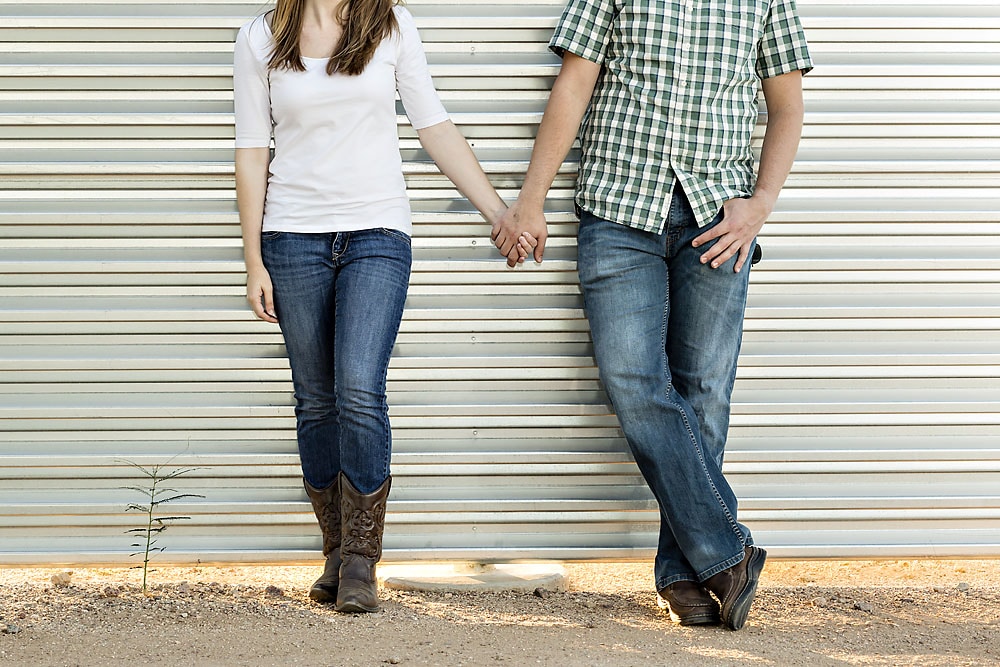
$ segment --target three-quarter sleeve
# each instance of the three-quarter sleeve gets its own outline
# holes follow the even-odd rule
[[[396,80],[397,88],[407,116],[414,129],[420,130],[450,119],[435,89],[428,67],[425,53],[412,15],[405,9],[397,6],[396,15],[399,28],[396,69]]]
[[[268,147],[271,141],[272,123],[266,56],[257,44],[264,34],[263,18],[259,18],[247,24],[239,31],[234,48],[234,64],[233,77],[236,136],[236,148]]]

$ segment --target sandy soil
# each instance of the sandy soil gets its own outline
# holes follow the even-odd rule
[[[160,567],[151,573],[152,597],[139,591],[140,572],[128,569],[5,569],[0,572],[0,665],[289,665],[370,666],[387,665],[495,666],[548,665],[599,666],[678,665],[1000,665],[1000,561],[768,561],[748,625],[741,631],[677,627],[657,608],[649,563],[568,564],[568,592],[461,594],[383,591],[383,611],[374,615],[346,616],[310,602],[305,593],[318,567]]]

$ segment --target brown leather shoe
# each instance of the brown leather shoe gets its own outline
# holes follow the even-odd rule
[[[754,597],[760,574],[764,565],[766,553],[763,549],[749,545],[745,550],[745,557],[741,562],[712,576],[703,583],[718,599],[721,605],[721,617],[723,624],[733,630],[740,630],[745,623]]]
[[[671,618],[675,622],[683,626],[698,625],[716,625],[720,623],[720,609],[719,605],[707,590],[698,583],[691,581],[676,581],[658,592],[658,603],[660,607],[668,610]]]

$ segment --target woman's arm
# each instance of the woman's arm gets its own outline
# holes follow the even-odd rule
[[[236,191],[243,240],[244,258],[247,274],[247,299],[257,317],[276,324],[277,320],[274,310],[272,284],[268,273],[264,267],[261,255],[261,232],[268,176],[269,148],[237,148],[235,154]]]
[[[424,148],[440,169],[470,201],[490,224],[495,226],[506,210],[506,205],[491,184],[466,140],[451,120],[447,120],[416,131]],[[512,257],[508,256],[508,265],[515,266],[518,258],[515,251]]]

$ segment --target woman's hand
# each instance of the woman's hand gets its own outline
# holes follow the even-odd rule
[[[272,323],[278,323],[274,308],[273,287],[269,274],[264,266],[247,269],[247,300],[257,318]]]

